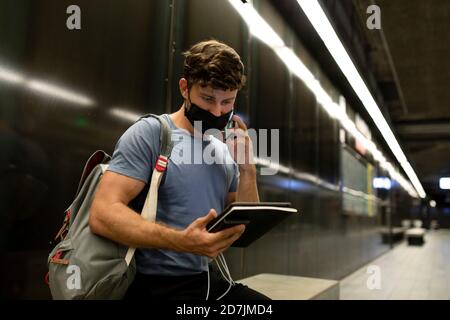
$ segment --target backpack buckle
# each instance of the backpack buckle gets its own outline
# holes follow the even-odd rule
[[[156,162],[155,169],[160,172],[164,172],[165,171],[167,167],[167,163],[168,161],[167,157],[160,155],[157,160]]]

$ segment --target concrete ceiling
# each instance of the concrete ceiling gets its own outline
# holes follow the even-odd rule
[[[450,176],[450,0],[320,0],[340,38],[343,42],[379,105],[383,114],[392,127],[407,157],[419,178],[429,197],[441,203],[445,202],[450,206],[450,192],[439,189],[439,177]],[[313,53],[321,67],[350,103],[366,120],[370,118],[325,47],[300,9],[296,0],[270,0],[296,32],[308,50]],[[369,30],[366,23],[369,16],[366,9],[374,3],[381,8],[381,30]],[[384,144],[379,132],[375,131],[377,141]],[[388,154],[392,161],[394,155]]]
[[[369,4],[376,3],[381,10],[382,31],[365,29],[366,39],[370,45],[372,65],[385,101],[385,107],[406,154],[413,166],[426,191],[431,197],[441,201],[450,200],[450,194],[439,189],[439,176],[450,176],[450,0],[353,0],[361,19],[361,23],[363,27],[368,16],[366,10]]]

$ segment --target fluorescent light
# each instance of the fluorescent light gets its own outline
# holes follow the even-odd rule
[[[24,76],[14,71],[8,69],[4,67],[0,66],[0,80],[13,83],[16,84],[22,83],[24,80]]]
[[[121,108],[111,108],[109,112],[113,115],[117,117],[128,121],[133,122],[137,121],[143,115]]]
[[[440,179],[440,183],[439,181],[440,189],[446,190],[450,189],[450,177],[443,177],[441,178]]]
[[[279,36],[270,26],[258,13],[251,4],[245,4],[241,1],[229,0],[230,3],[241,16],[248,26],[250,31],[252,35],[256,37],[265,43],[271,48],[280,47],[284,47],[284,42]]]
[[[34,79],[29,79],[24,75],[18,72],[5,67],[0,65],[0,81],[4,81],[19,85],[25,86],[27,88],[40,93],[54,97],[62,99],[81,105],[86,106],[90,106],[95,103],[89,98],[81,94],[75,92],[71,90],[46,82],[42,80]]]
[[[389,178],[385,177],[377,177],[373,179],[373,187],[377,189],[383,189],[390,190],[391,188],[391,181]]]
[[[289,69],[299,78],[304,80],[307,84],[311,85],[317,80],[311,72],[303,63],[299,58],[293,51],[293,50],[285,46],[274,49],[276,53],[281,60],[286,66]],[[311,91],[315,88],[309,87]]]
[[[281,163],[271,161],[271,160],[266,158],[254,157],[254,161],[256,165],[257,164],[263,166],[272,170],[273,174],[275,174],[279,172],[286,174],[289,174],[290,170],[290,168],[280,164]]]
[[[85,106],[89,106],[93,105],[93,101],[89,98],[83,95],[50,83],[39,80],[31,80],[27,82],[27,86],[31,89],[38,92],[51,96],[75,103],[81,105]]]
[[[430,200],[429,205],[434,208],[435,206],[436,208],[436,201],[434,200]]]
[[[325,44],[334,59],[368,112],[392,151],[394,155],[402,167],[422,199],[426,196],[425,192],[417,176],[408,161],[389,126],[364,81],[357,70],[350,57],[340,40],[322,8],[317,0],[296,0]]]
[[[229,0],[230,4],[235,8],[249,27],[251,33],[271,48],[294,76],[298,77],[314,95],[320,106],[332,117],[339,121],[343,128],[356,139],[362,143],[367,150],[373,154],[375,160],[379,162],[382,167],[388,171],[392,178],[398,182],[413,198],[418,196],[411,184],[400,175],[391,164],[386,161],[386,159],[371,140],[365,137],[357,128],[354,122],[349,118],[344,109],[337,103],[335,103],[320,83],[320,82],[305,65],[292,49],[286,46],[282,40],[252,6],[250,3],[245,4],[238,0]]]

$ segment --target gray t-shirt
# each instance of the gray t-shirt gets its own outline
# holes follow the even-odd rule
[[[177,229],[184,229],[196,219],[206,215],[212,207],[219,213],[223,210],[229,192],[236,192],[239,176],[239,171],[225,144],[212,136],[206,136],[203,140],[190,134],[187,130],[176,128],[169,115],[164,114],[170,125],[172,133],[173,148],[167,170],[159,187],[156,221]],[[140,214],[144,203],[155,162],[159,152],[159,137],[160,123],[155,119],[150,117],[142,119],[134,124],[121,136],[116,145],[108,170],[145,182],[147,186],[142,191],[128,206]],[[137,249],[136,254],[137,269],[139,273],[158,275],[185,275],[198,273],[207,270],[208,258],[197,255],[157,249]],[[211,164],[211,155],[217,160]],[[201,160],[204,153],[206,161]]]

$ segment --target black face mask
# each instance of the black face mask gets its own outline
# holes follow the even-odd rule
[[[233,115],[233,110],[225,114],[218,117],[205,110],[194,104],[188,98],[190,107],[189,110],[186,106],[186,102],[184,107],[185,111],[185,116],[194,127],[194,121],[202,121],[202,135],[209,129],[215,129],[223,131],[226,126],[231,119]]]

